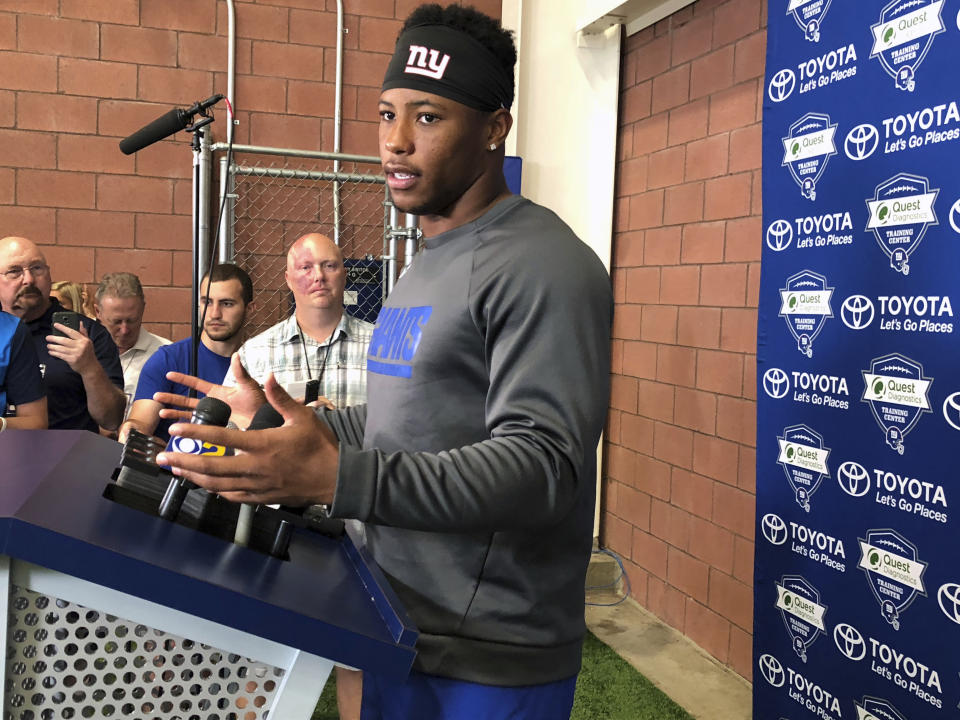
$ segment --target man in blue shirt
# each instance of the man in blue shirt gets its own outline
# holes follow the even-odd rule
[[[232,355],[245,340],[244,326],[248,312],[253,306],[253,291],[251,279],[245,271],[233,264],[221,264],[214,267],[201,283],[201,294],[198,313],[206,312],[198,353],[198,376],[215,383],[221,382],[229,368]],[[120,428],[119,439],[123,443],[131,429],[168,440],[167,429],[172,422],[160,418],[161,404],[153,399],[155,392],[187,394],[188,388],[165,378],[167,371],[188,372],[191,350],[191,339],[187,338],[158,349],[143,366],[127,421]]]
[[[35,350],[27,329],[16,317],[5,312],[0,312],[0,432],[12,429],[45,429],[47,425],[47,402]],[[10,406],[15,406],[11,417],[4,417]]]
[[[80,331],[59,325],[54,329],[53,314],[64,309],[50,294],[52,282],[50,268],[40,248],[29,239],[18,237],[0,238],[0,302],[5,310],[20,318],[30,332],[48,395],[49,428],[54,429],[85,429],[97,433],[100,427],[110,430],[116,429],[122,420],[126,399],[123,393],[123,374],[116,347],[108,331],[95,321],[80,315]]]

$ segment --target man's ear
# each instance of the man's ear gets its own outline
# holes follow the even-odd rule
[[[491,113],[488,123],[488,127],[487,146],[494,145],[500,147],[504,144],[513,124],[513,120],[512,116],[508,110],[502,108]]]

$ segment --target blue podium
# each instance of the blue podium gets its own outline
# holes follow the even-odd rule
[[[413,664],[417,632],[381,574],[348,534],[335,539],[300,528],[295,530],[284,561],[133,509],[104,497],[104,490],[120,458],[121,445],[84,431],[32,431],[0,433],[0,573],[8,591],[0,595],[7,606],[0,616],[6,632],[4,718],[146,718],[214,720],[308,720],[334,663],[404,678]]]

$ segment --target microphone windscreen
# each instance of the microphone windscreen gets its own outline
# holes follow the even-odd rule
[[[225,427],[229,420],[232,412],[230,406],[225,402],[213,397],[205,397],[199,400],[194,410],[194,418],[192,422],[197,423]]]
[[[184,129],[189,123],[189,117],[180,109],[174,108],[123,140],[119,144],[120,149],[123,153],[128,155]]]
[[[247,430],[257,430],[273,428],[282,426],[284,422],[282,415],[268,403],[264,403],[257,411],[253,417]]]

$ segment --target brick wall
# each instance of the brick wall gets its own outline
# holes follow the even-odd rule
[[[751,675],[752,581],[754,551],[756,331],[761,242],[761,121],[765,48],[766,3],[761,0],[700,0],[626,40],[622,64],[615,223],[612,270],[616,302],[614,323],[612,393],[606,438],[602,531],[603,543],[623,556],[636,600],[748,679]]]
[[[117,141],[171,108],[226,90],[227,14],[223,0],[0,0],[0,235],[24,235],[44,245],[55,279],[93,283],[108,271],[127,270],[138,274],[147,289],[146,323],[151,330],[175,339],[188,335],[191,249],[191,155],[186,132],[127,157],[118,152]],[[333,150],[336,0],[237,0],[236,143]],[[402,20],[421,0],[344,0],[347,34],[345,38],[342,149],[347,152],[377,155],[376,105],[381,79]],[[469,0],[476,8],[500,17],[500,0]],[[225,112],[216,111],[215,138],[225,139]]]

